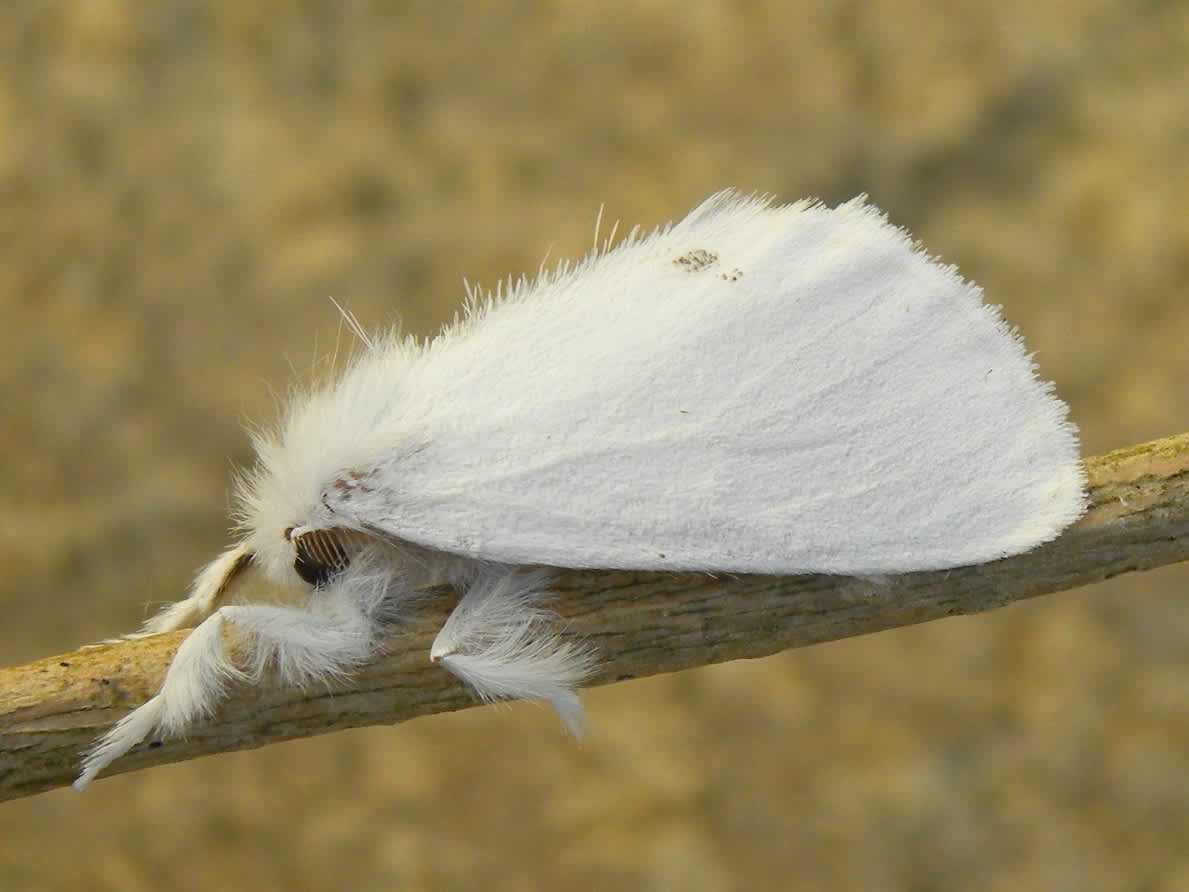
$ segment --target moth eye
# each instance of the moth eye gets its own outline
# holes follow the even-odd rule
[[[296,553],[293,567],[299,577],[316,588],[322,587],[350,565],[354,550],[352,546],[360,534],[340,528],[316,529],[294,535],[294,528],[290,527],[285,532],[285,537],[293,542]]]

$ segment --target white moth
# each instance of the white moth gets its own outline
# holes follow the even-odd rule
[[[723,191],[668,229],[640,235],[495,296],[470,297],[464,317],[428,342],[396,337],[365,343],[360,355],[336,381],[296,398],[274,434],[257,438],[258,463],[239,491],[241,539],[199,574],[189,595],[150,620],[140,634],[197,626],[178,650],[159,693],[118,723],[87,756],[76,789],[150,735],[178,736],[215,710],[229,683],[264,680],[306,685],[342,676],[372,658],[419,586],[447,581],[465,593],[428,655],[486,699],[529,698],[547,701],[575,731],[582,717],[575,689],[595,666],[591,650],[561,637],[542,606],[553,567],[758,573],[891,574],[975,564],[1017,554],[1053,538],[1084,511],[1085,497],[1076,434],[1050,384],[1037,379],[1025,348],[977,288],[927,255],[861,197],[833,209],[807,201],[783,207]],[[235,667],[222,649],[225,624],[249,631],[254,660]]]

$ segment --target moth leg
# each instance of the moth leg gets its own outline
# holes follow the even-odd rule
[[[147,620],[139,631],[123,637],[138,638],[184,628],[195,627],[213,614],[227,597],[233,584],[252,563],[255,555],[242,543],[227,549],[198,573],[186,598],[168,605]]]
[[[195,628],[212,614],[227,597],[232,585],[253,562],[254,556],[244,543],[228,549],[199,572],[186,598],[169,604],[147,620],[138,631],[107,639],[98,643],[84,645],[81,649],[93,649],[122,641],[138,639],[184,628]]]
[[[102,770],[152,734],[178,737],[199,721],[212,714],[225,697],[231,682],[258,682],[271,668],[282,684],[306,684],[342,676],[372,656],[377,632],[366,614],[345,595],[336,597],[328,592],[314,596],[320,600],[308,609],[255,605],[222,606],[197,626],[179,647],[167,671],[160,692],[111,728],[86,756],[74,789],[84,790]],[[233,665],[224,645],[224,626],[229,623],[252,632],[246,670]]]
[[[581,733],[584,722],[582,706],[575,688],[594,672],[595,658],[590,648],[562,640],[555,630],[556,616],[539,606],[547,593],[550,571],[487,567],[479,571],[433,642],[430,657],[474,689],[483,701],[506,699],[534,699],[548,703],[575,737]]]
[[[158,729],[173,734],[182,734],[189,725],[211,712],[223,697],[228,684],[245,676],[226,657],[223,642],[223,618],[216,612],[197,626],[179,647],[167,671],[159,692],[112,727],[85,756],[81,772],[73,785],[76,791],[83,791],[101,771]]]

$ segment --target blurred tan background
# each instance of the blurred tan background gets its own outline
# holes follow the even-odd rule
[[[1070,405],[1089,455],[1189,428],[1189,3],[1122,0],[707,2],[685,0],[398,4],[86,1],[0,5],[0,506],[0,661],[18,663],[136,628],[150,604],[180,597],[194,569],[225,543],[230,469],[251,459],[242,423],[270,421],[289,380],[332,347],[339,327],[333,295],[370,327],[401,320],[408,330],[429,334],[459,306],[463,277],[488,285],[590,247],[596,214],[648,226],[679,216],[721,186],[836,202],[862,190],[1002,304]],[[0,888],[8,890],[752,889],[1189,890],[1189,568],[1180,566],[969,618],[598,690],[586,696],[594,734],[575,745],[544,710],[518,704],[351,732],[104,780],[82,797],[66,790],[0,806]]]

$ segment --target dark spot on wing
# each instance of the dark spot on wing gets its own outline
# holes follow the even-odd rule
[[[694,273],[707,269],[717,263],[718,259],[717,253],[704,249],[694,249],[674,259],[673,263],[687,272]]]

